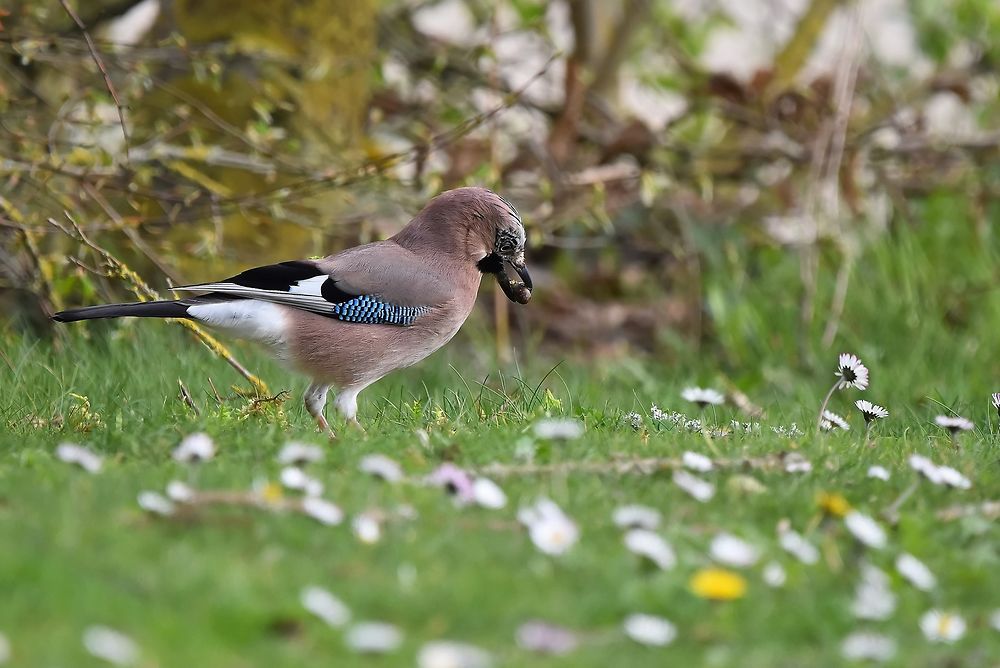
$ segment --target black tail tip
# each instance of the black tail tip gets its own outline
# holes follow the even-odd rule
[[[58,312],[49,317],[53,321],[62,323],[69,322],[73,319],[69,317],[69,312],[61,311],[63,312]]]

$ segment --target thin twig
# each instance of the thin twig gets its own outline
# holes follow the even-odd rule
[[[215,399],[218,405],[222,406],[224,402],[215,385],[211,377],[206,377],[212,390]]]
[[[75,238],[98,254],[109,268],[108,277],[117,277],[125,281],[139,300],[144,301],[160,299],[158,293],[146,284],[144,280],[124,263],[105,249],[93,242],[67,211],[63,213],[72,226],[72,232],[52,218],[48,219],[49,223],[64,231],[69,236]],[[167,318],[187,329],[215,354],[223,359],[251,384],[258,396],[268,396],[270,392],[264,382],[240,363],[221,342],[192,321],[185,319]]]
[[[200,416],[200,411],[194,401],[190,393],[180,378],[178,378],[178,384],[179,386],[181,399],[190,407],[196,416]]]
[[[66,0],[60,0],[61,5],[83,34],[89,51],[96,65],[103,76],[107,88],[116,106],[124,139],[124,146],[126,161],[129,161],[129,138],[126,126],[123,106],[105,65],[85,25],[76,12],[70,6]]]

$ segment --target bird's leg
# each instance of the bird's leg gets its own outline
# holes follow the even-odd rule
[[[304,398],[304,403],[306,408],[309,413],[316,421],[321,431],[325,433],[332,439],[336,439],[336,435],[330,427],[324,413],[329,385],[325,385],[317,383],[312,383],[306,391]]]
[[[357,397],[361,388],[344,388],[337,396],[334,403],[337,409],[349,424],[358,429],[362,433],[366,432],[357,419]]]

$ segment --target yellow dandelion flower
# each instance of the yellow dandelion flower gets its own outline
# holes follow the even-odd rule
[[[724,569],[714,568],[704,568],[695,573],[689,584],[691,591],[696,595],[703,598],[714,600],[733,600],[743,597],[746,591],[747,584],[744,578],[736,573]]]
[[[837,517],[843,517],[850,512],[851,506],[844,496],[838,493],[820,492],[817,496],[817,505],[825,512],[830,515]]]
[[[279,484],[272,482],[268,482],[259,489],[260,497],[264,503],[273,505],[281,502],[283,498],[283,490]]]

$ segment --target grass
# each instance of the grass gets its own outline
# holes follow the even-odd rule
[[[136,495],[178,478],[203,489],[247,489],[256,479],[277,479],[276,453],[289,439],[322,442],[298,401],[305,384],[245,347],[237,351],[277,389],[293,391],[282,416],[271,408],[252,414],[227,385],[239,378],[177,330],[149,321],[71,332],[64,338],[41,342],[9,329],[0,334],[0,427],[0,629],[12,642],[15,666],[98,665],[79,642],[85,626],[104,623],[127,633],[142,646],[142,665],[287,666],[319,664],[409,666],[423,641],[444,637],[479,644],[508,666],[702,665],[751,667],[840,665],[840,640],[856,629],[875,629],[898,641],[897,666],[990,665],[1000,657],[1000,634],[988,626],[996,607],[1000,536],[996,522],[975,514],[955,522],[938,519],[938,510],[1000,497],[997,420],[987,393],[1000,390],[1000,306],[989,281],[997,259],[996,239],[977,246],[965,237],[944,240],[967,250],[966,256],[940,251],[940,232],[920,229],[872,247],[860,261],[837,349],[794,356],[796,307],[793,258],[775,257],[765,281],[744,282],[725,266],[711,266],[707,286],[718,345],[665,360],[567,360],[550,374],[554,360],[532,356],[501,379],[481,342],[482,323],[425,364],[384,380],[361,396],[365,436],[348,430],[313,472],[347,514],[410,503],[420,515],[414,522],[390,522],[380,543],[362,546],[346,525],[329,529],[298,515],[212,507],[180,520],[151,517],[137,508]],[[730,380],[769,412],[759,435],[714,440],[723,457],[760,457],[796,450],[812,461],[812,473],[792,475],[779,470],[721,470],[704,475],[718,485],[715,499],[700,505],[672,483],[669,475],[561,473],[498,478],[511,502],[501,511],[457,507],[439,490],[409,484],[390,486],[356,473],[359,459],[372,451],[393,456],[415,477],[448,459],[468,468],[515,461],[536,420],[548,414],[578,416],[588,427],[579,441],[538,445],[537,461],[566,463],[634,457],[676,457],[686,449],[711,454],[703,436],[651,423],[649,405],[684,411],[679,392],[689,382],[718,385]],[[884,551],[865,550],[816,504],[820,492],[840,493],[858,510],[877,518],[916,480],[906,460],[914,452],[957,468],[974,482],[965,492],[922,483],[901,506]],[[386,620],[400,626],[407,640],[398,652],[375,661],[346,652],[341,634],[308,615],[297,602],[301,588],[314,584],[328,588],[350,605],[356,619]],[[700,600],[687,588],[694,571],[709,564],[708,543],[719,530],[735,533],[762,549],[762,562],[743,572],[749,587],[744,599],[723,603]],[[625,548],[609,517],[616,506],[641,502],[664,512],[663,534],[677,551],[678,567],[664,573],[645,570]],[[542,495],[552,497],[582,527],[581,541],[560,559],[540,555],[515,520],[516,508]],[[872,369],[871,390],[838,392],[829,407],[851,418],[851,432],[819,435],[812,426],[840,349],[856,351]],[[864,559],[890,572],[899,607],[886,622],[854,620],[849,607]],[[585,646],[562,659],[527,654],[513,643],[517,625],[536,617],[586,633]],[[666,649],[645,648],[624,638],[619,629],[625,615],[639,611],[665,616],[678,627],[678,639]],[[931,644],[919,632],[919,616],[933,607],[959,611],[970,627],[955,645]],[[220,447],[217,458],[192,470],[169,457],[184,434],[206,430]],[[817,565],[802,565],[778,548],[775,528],[782,519],[816,543],[823,556]],[[94,477],[54,459],[55,445],[66,440],[84,443],[106,457],[104,470]],[[897,574],[892,563],[903,550],[925,561],[939,581],[932,593],[918,592]],[[887,405],[891,418],[875,427],[874,447],[864,446],[856,397]],[[978,430],[962,436],[956,449],[931,421],[951,409],[974,420]],[[783,589],[768,588],[760,576],[768,561],[781,562],[789,577]],[[202,410],[197,417],[177,398],[177,379],[183,379]],[[704,414],[711,425],[747,418],[726,406]],[[806,434],[789,440],[767,428],[797,422]],[[865,477],[873,463],[892,471],[888,483]],[[622,419],[632,409],[646,416],[638,433]],[[761,494],[745,491],[746,475],[764,485]],[[212,397],[209,376],[226,400],[219,406]],[[425,445],[414,434],[420,428],[431,436]]]

